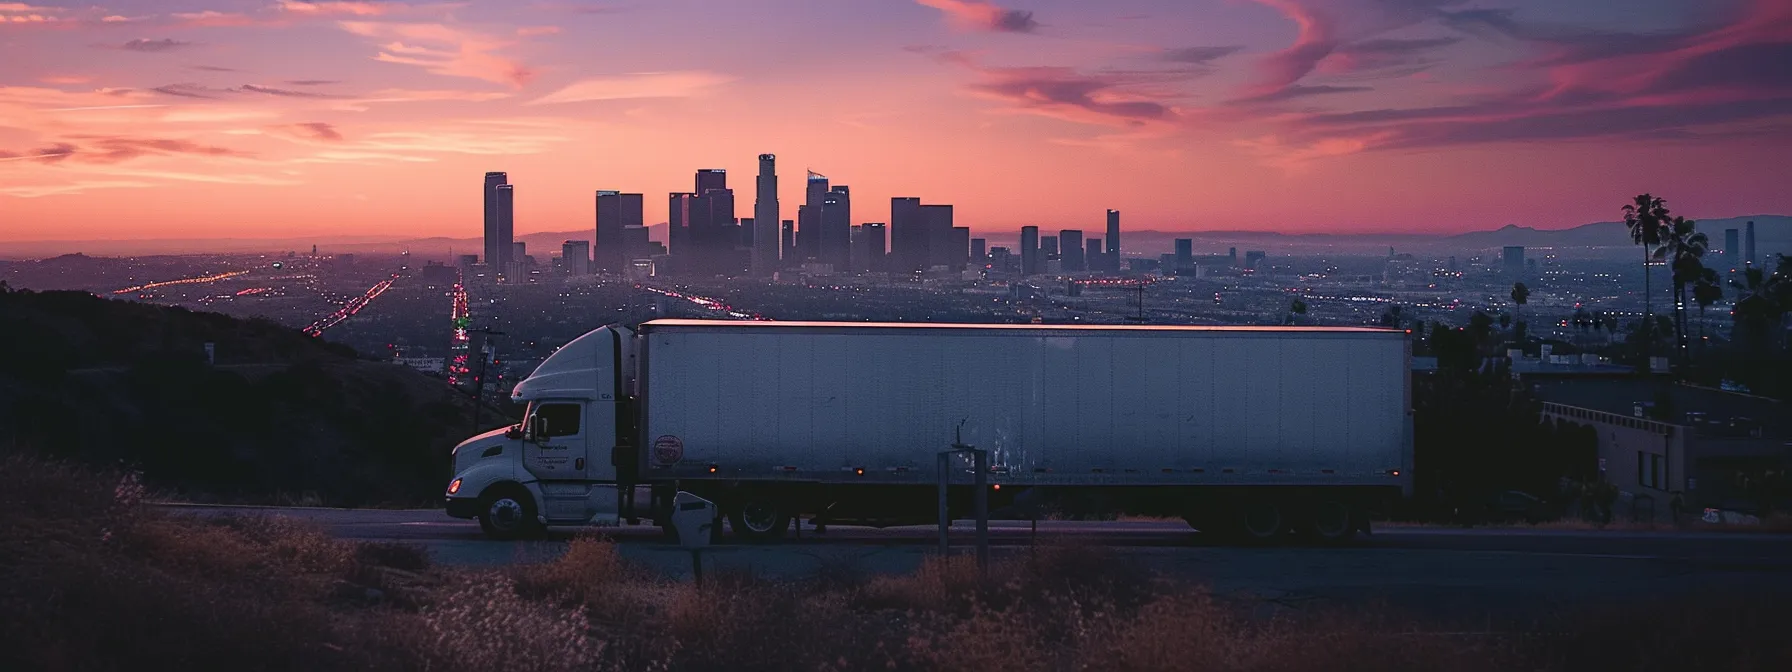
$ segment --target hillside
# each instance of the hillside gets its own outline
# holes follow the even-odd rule
[[[239,320],[221,315],[99,298],[82,292],[0,291],[0,349],[0,447],[31,449],[94,463],[140,468],[149,484],[196,499],[310,501],[340,505],[431,502],[446,482],[449,448],[470,432],[470,402],[440,381],[403,367],[357,359],[353,351],[265,320]],[[215,344],[215,365],[204,362],[204,343]]]

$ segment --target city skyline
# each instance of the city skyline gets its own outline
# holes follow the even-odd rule
[[[1775,64],[1792,55],[1792,6],[1769,0],[1686,3],[1226,0],[1183,3],[935,0],[858,3],[841,12],[807,13],[799,2],[704,4],[325,2],[250,0],[168,3],[121,0],[94,5],[37,1],[0,4],[0,54],[16,65],[0,78],[0,240],[481,234],[464,175],[498,168],[527,189],[516,205],[515,234],[588,228],[591,191],[605,187],[652,195],[682,190],[689,165],[711,165],[750,175],[762,151],[853,185],[862,204],[910,194],[955,206],[954,223],[977,232],[1100,228],[1088,213],[1110,208],[1126,211],[1129,231],[1239,230],[1451,233],[1514,224],[1552,229],[1615,219],[1614,194],[1670,193],[1675,209],[1697,219],[1792,210],[1776,168],[1791,140],[1792,82]],[[671,30],[697,10],[735,33]],[[806,204],[801,180],[782,180],[775,200]],[[645,222],[669,221],[655,197],[648,198]],[[753,41],[781,42],[776,49],[738,50]]]

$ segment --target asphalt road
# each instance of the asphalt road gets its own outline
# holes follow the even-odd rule
[[[1200,581],[1221,594],[1257,598],[1274,607],[1382,602],[1407,610],[1468,616],[1525,615],[1561,607],[1670,597],[1690,593],[1735,593],[1792,595],[1792,535],[1719,532],[1644,532],[1496,529],[1385,528],[1347,547],[1236,548],[1210,544],[1180,522],[1041,522],[1037,543],[1086,542],[1110,547],[1119,559],[1165,575]],[[175,507],[197,515],[279,515],[310,521],[340,538],[407,542],[424,546],[440,564],[486,566],[552,559],[579,532],[603,533],[616,540],[624,556],[679,579],[690,576],[691,556],[650,527],[555,529],[542,541],[498,542],[484,539],[476,523],[453,519],[438,511]],[[767,577],[800,578],[821,570],[872,573],[911,571],[936,547],[935,527],[871,528],[833,527],[823,536],[806,530],[801,538],[768,545],[723,544],[704,551],[706,568],[748,570]],[[993,521],[992,554],[1026,554],[1032,535],[1027,523]],[[954,544],[968,553],[973,531],[963,522],[954,528]]]

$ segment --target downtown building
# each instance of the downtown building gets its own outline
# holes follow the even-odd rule
[[[511,260],[512,245],[514,241],[514,194],[505,172],[494,171],[485,173],[483,188],[483,260],[493,277],[505,271]]]
[[[595,246],[593,250],[593,265],[596,271],[604,273],[625,273],[634,259],[647,255],[647,230],[644,223],[643,196],[637,193],[622,193],[610,190],[598,190],[595,196]]]

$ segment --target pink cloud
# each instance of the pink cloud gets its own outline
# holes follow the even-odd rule
[[[991,32],[1029,33],[1035,31],[1039,24],[1034,20],[1032,12],[1004,8],[984,0],[916,0],[919,4],[939,10],[945,13],[952,24],[960,29]]]
[[[974,55],[961,52],[946,52],[939,56],[942,60],[971,69],[979,78],[966,88],[978,96],[1007,103],[1012,110],[1079,123],[1119,127],[1135,127],[1174,120],[1179,114],[1170,105],[1132,87],[1135,82],[1120,74],[1083,72],[1067,67],[993,67],[980,64]]]
[[[513,43],[438,23],[384,23],[343,21],[338,24],[345,30],[358,36],[391,41],[383,44],[373,60],[421,67],[432,74],[478,79],[519,88],[533,80],[536,74],[534,69],[521,62],[493,53]]]

